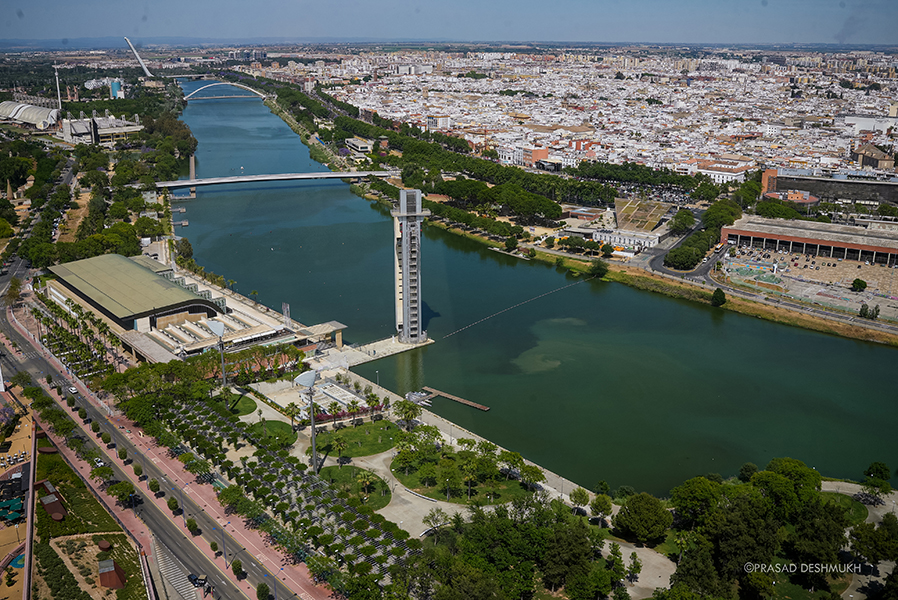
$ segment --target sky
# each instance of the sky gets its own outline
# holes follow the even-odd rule
[[[129,36],[134,41],[168,36],[223,39],[270,38],[311,39],[316,38],[500,42],[509,41],[703,43],[727,44],[808,43],[898,44],[898,1],[890,0],[149,0],[3,0],[0,10],[0,40],[23,39],[64,39]]]

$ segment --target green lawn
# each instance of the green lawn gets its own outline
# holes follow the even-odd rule
[[[847,515],[852,525],[856,525],[865,521],[868,515],[868,510],[866,506],[847,495],[836,492],[821,492],[821,496],[825,502],[835,502],[847,510]]]
[[[231,413],[238,416],[242,416],[254,413],[257,409],[257,405],[255,400],[248,396],[245,395],[240,397],[235,406],[231,409]]]
[[[335,435],[341,436],[347,443],[347,447],[342,456],[357,457],[368,456],[385,452],[395,445],[394,439],[399,430],[397,426],[391,422],[383,420],[374,422],[367,422],[357,427],[349,426],[337,432],[329,432],[317,435],[316,440],[318,448],[335,456],[336,452],[332,450],[330,444]]]
[[[291,446],[297,441],[297,434],[293,432],[289,422],[270,420],[265,421],[264,439],[263,444],[269,447],[280,446],[278,447]],[[263,437],[263,428],[261,422],[257,422],[250,427],[250,431],[255,435]]]
[[[487,505],[507,503],[516,497],[529,496],[532,492],[518,481],[513,479],[507,480],[502,478],[486,483],[476,483],[471,486],[471,492],[470,503],[479,502]],[[420,482],[417,472],[409,468],[407,476],[404,470],[397,467],[392,467],[394,474],[403,486],[420,494],[438,500],[447,501],[446,489],[438,485],[434,486],[425,486]],[[448,501],[461,504],[468,504],[468,486],[466,482],[461,493],[451,493]]]
[[[656,551],[665,556],[670,557],[671,555],[676,556],[679,554],[679,549],[676,544],[676,536],[679,532],[673,529],[667,531],[665,540],[653,548]]]
[[[350,495],[359,499],[374,510],[378,510],[388,505],[391,499],[389,487],[380,477],[368,471],[375,479],[375,483],[368,488],[367,495],[363,492],[357,480],[357,474],[364,470],[348,464],[342,467],[330,466],[322,468],[319,475],[322,479],[329,481],[338,488],[347,491]]]

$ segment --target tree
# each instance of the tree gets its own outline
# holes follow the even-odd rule
[[[640,572],[642,568],[642,564],[638,557],[635,551],[630,554],[630,564],[627,569],[627,576],[628,580],[632,583],[636,581]]]
[[[128,456],[127,450],[123,448],[122,448],[118,450],[118,456],[120,460],[125,461],[127,458],[127,454]]]
[[[663,537],[673,521],[673,515],[665,509],[661,501],[644,492],[630,497],[613,520],[614,526],[622,531],[626,535],[633,535],[641,544],[657,540]]]
[[[570,499],[572,503],[575,507],[577,509],[588,504],[590,499],[587,491],[581,487],[577,487],[572,491],[570,493]]]
[[[291,430],[294,426],[294,421],[295,417],[301,415],[302,409],[294,403],[290,402],[284,409],[284,414],[290,418],[291,422]]]
[[[541,468],[535,465],[525,464],[520,470],[521,481],[529,488],[531,488],[536,485],[545,481],[545,476]]]
[[[195,534],[198,530],[198,525],[195,519],[189,517],[186,521],[186,528],[191,534]]]
[[[134,486],[129,482],[118,482],[108,487],[106,491],[109,495],[114,497],[121,505],[125,506],[129,501],[131,496],[134,492]]]
[[[711,301],[711,305],[715,307],[719,307],[726,303],[726,298],[725,294],[722,289],[718,287],[712,295]]]
[[[159,492],[160,490],[160,486],[159,482],[155,479],[151,479],[148,483],[148,489],[155,494]]]
[[[758,467],[754,463],[748,462],[742,465],[740,469],[738,477],[740,481],[746,482],[750,481],[751,477],[758,471]]]
[[[448,515],[442,508],[432,508],[425,516],[422,521],[424,525],[425,525],[433,531],[435,542],[438,542],[439,526],[440,526],[448,522]]]
[[[505,450],[501,450],[498,457],[499,462],[505,465],[506,471],[506,480],[508,480],[513,472],[519,472],[521,468],[524,464],[522,456],[516,452]]]
[[[210,541],[210,550],[214,552],[213,553],[217,555],[219,548],[218,550],[218,545],[216,541]]]
[[[174,496],[170,496],[168,499],[167,504],[168,508],[174,513],[175,512],[179,509],[179,504],[177,500]]]
[[[102,467],[97,467],[91,470],[90,474],[90,478],[96,481],[100,482],[109,481],[114,477],[114,473],[111,467],[104,466]]]
[[[110,444],[111,440],[111,435],[107,432],[103,432],[101,436],[101,438],[104,444]]]
[[[512,251],[518,247],[518,242],[516,238],[512,236],[510,236],[505,240],[504,244],[507,251]]]
[[[242,578],[243,573],[242,562],[238,559],[232,560],[232,571],[238,579]]]
[[[10,381],[14,386],[18,386],[24,389],[24,388],[32,386],[32,379],[29,373],[24,370],[20,370],[15,373],[10,379]]]
[[[395,403],[393,408],[400,420],[405,422],[407,430],[410,432],[413,426],[413,421],[422,414],[422,408],[417,404],[408,400],[403,399]]]
[[[335,435],[331,442],[331,448],[338,453],[338,464],[341,469],[342,467],[342,456],[343,452],[347,449],[348,445],[347,441],[340,435]]]
[[[608,271],[608,264],[604,261],[600,259],[596,259],[591,262],[587,272],[590,276],[602,279],[607,273]]]
[[[861,279],[857,278],[853,281],[851,288],[853,290],[851,291],[860,292],[864,291],[867,287],[867,282]]]
[[[612,507],[611,498],[606,494],[597,494],[590,503],[590,509],[593,515],[601,519],[603,519],[612,513]]]
[[[601,251],[604,258],[608,258],[612,256],[614,251],[614,247],[607,243],[601,246]]]
[[[695,223],[695,218],[693,213],[687,209],[680,209],[671,220],[669,225],[671,233],[675,235],[681,235],[691,230]]]
[[[256,590],[256,594],[257,600],[268,600],[270,594],[270,590],[268,585],[264,582],[260,582],[257,586]]]
[[[22,281],[18,276],[13,276],[10,280],[8,287],[4,295],[4,299],[8,307],[9,306],[14,306],[18,301],[20,299],[23,285]]]
[[[193,249],[191,244],[186,237],[182,237],[178,242],[176,246],[176,250],[179,257],[181,257],[186,260],[192,259],[193,255]]]
[[[711,481],[704,477],[695,477],[676,487],[671,492],[671,503],[676,508],[678,516],[692,529],[703,523],[716,507],[720,496],[720,484]]]
[[[133,463],[133,471],[135,475],[139,479],[141,478],[143,473],[143,469],[141,465],[137,463]]]

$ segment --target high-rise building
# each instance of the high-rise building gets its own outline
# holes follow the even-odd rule
[[[420,190],[401,190],[398,210],[391,211],[394,221],[394,236],[396,240],[394,261],[396,292],[395,298],[396,326],[399,342],[404,343],[419,343],[427,340],[426,331],[423,331],[420,310],[420,266],[421,224],[424,218],[430,215],[430,211],[422,208],[422,194]]]

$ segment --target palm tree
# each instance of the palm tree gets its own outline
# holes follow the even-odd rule
[[[380,400],[377,395],[372,393],[366,397],[365,401],[368,407],[371,412],[372,420],[374,415],[376,407],[379,405]]]
[[[328,406],[328,410],[332,417],[335,422],[340,411],[340,405],[337,401],[332,401]]]
[[[363,492],[366,494],[368,493],[368,489],[374,482],[374,475],[369,472],[364,470],[360,470],[356,477],[357,481],[359,484]]]
[[[338,453],[338,464],[341,469],[342,467],[342,456],[343,452],[347,449],[348,445],[347,441],[343,437],[339,435],[335,435],[331,442],[331,448]]]
[[[283,413],[291,419],[291,430],[294,426],[294,418],[301,413],[301,409],[294,403],[290,402],[284,409]]]
[[[351,416],[354,417],[359,411],[361,407],[360,402],[356,399],[354,399],[349,402],[348,407]]]

